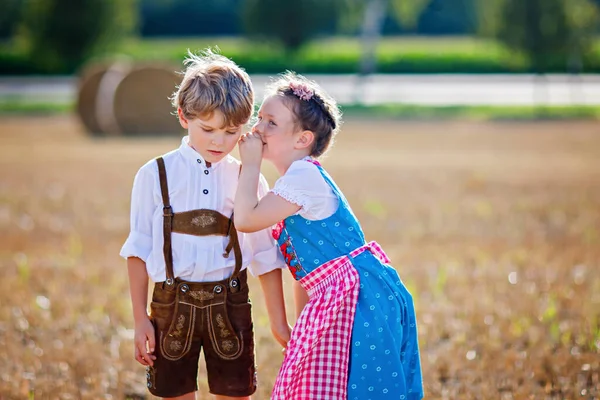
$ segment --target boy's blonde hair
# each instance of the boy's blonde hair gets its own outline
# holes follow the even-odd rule
[[[210,118],[215,110],[219,110],[224,115],[224,128],[244,125],[252,115],[254,104],[254,93],[249,76],[244,70],[228,58],[214,52],[209,48],[196,55],[188,50],[188,55],[184,61],[186,68],[183,79],[177,90],[171,97],[172,103],[175,108],[181,108],[186,119],[194,119],[200,117],[206,117]]]

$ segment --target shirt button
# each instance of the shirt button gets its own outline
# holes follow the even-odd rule
[[[201,164],[202,163],[201,159],[197,159],[197,163]]]
[[[208,170],[204,170],[204,174],[207,175],[209,174],[209,171]]]
[[[204,189],[203,192],[205,195],[209,193],[210,192],[206,189]]]

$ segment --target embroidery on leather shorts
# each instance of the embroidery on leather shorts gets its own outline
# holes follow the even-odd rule
[[[229,330],[228,330],[223,317],[220,313],[216,315],[216,320],[217,324],[220,329],[220,333],[221,337],[227,337],[231,334]]]
[[[215,217],[211,215],[205,214],[207,215],[202,215],[194,217],[191,221],[192,225],[199,226],[203,228],[214,224],[217,222]]]
[[[189,295],[193,298],[197,300],[202,301],[212,299],[214,298],[214,293],[203,290],[199,290],[201,291],[193,291],[189,292]]]
[[[234,347],[234,343],[230,340],[225,340],[222,342],[222,346],[225,351],[230,352]]]
[[[179,340],[174,340],[176,341],[172,341],[169,345],[170,349],[171,350],[175,352],[179,352],[183,347],[183,346]]]
[[[181,336],[183,328],[184,328],[185,320],[185,316],[181,314],[178,317],[176,326],[175,327],[175,331],[169,336],[177,336],[177,337]]]

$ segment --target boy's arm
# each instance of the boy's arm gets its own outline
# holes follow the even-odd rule
[[[281,269],[275,269],[258,277],[263,291],[272,332],[278,342],[286,349],[291,333],[291,328],[288,323],[287,318],[283,290],[283,285]]]
[[[157,205],[153,194],[154,178],[152,171],[156,170],[156,166],[147,164],[138,171],[134,180],[131,199],[130,234],[121,250],[120,255],[127,260],[130,291],[135,325],[134,348],[135,359],[143,365],[153,365],[154,355],[150,354],[155,350],[155,337],[154,330],[147,313],[148,277],[145,260],[149,257],[152,250],[152,216]]]
[[[148,277],[145,262],[139,258],[135,257],[128,257],[127,262],[129,281],[130,293],[132,304],[135,328],[134,344],[135,348],[135,359],[143,365],[153,366],[153,361],[157,358],[153,355],[155,347],[155,334],[153,326],[148,316],[147,309],[148,287]]]

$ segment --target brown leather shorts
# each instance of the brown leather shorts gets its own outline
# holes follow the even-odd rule
[[[153,395],[161,397],[175,397],[198,390],[197,383],[198,362],[201,349],[204,349],[210,393],[217,395],[236,397],[250,396],[257,388],[253,328],[246,270],[240,273],[238,288],[230,288],[227,279],[219,282],[189,282],[178,280],[170,287],[161,282],[155,284],[151,306],[151,319],[155,328],[157,348],[155,352],[156,358],[154,366],[147,368],[147,386]]]

